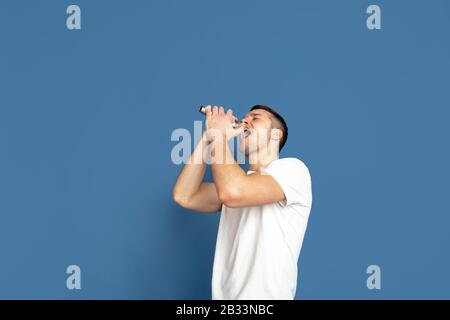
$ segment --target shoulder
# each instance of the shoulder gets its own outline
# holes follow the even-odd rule
[[[297,158],[291,157],[287,157],[289,158],[281,158],[273,161],[269,164],[267,168],[274,167],[282,167],[288,169],[293,169],[304,170],[309,171],[307,167],[304,162]]]
[[[312,202],[311,177],[307,167],[299,158],[283,158],[272,161],[266,168],[264,173],[271,175],[278,183],[284,192],[286,199],[286,206],[295,203],[310,207]]]
[[[286,179],[293,180],[297,180],[299,179],[303,181],[310,181],[311,177],[308,169],[304,162],[297,158],[281,158],[271,162],[263,171],[268,174],[280,176],[284,176]]]

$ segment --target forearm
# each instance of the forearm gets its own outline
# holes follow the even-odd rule
[[[214,159],[211,166],[214,182],[219,196],[222,200],[226,200],[231,196],[242,192],[240,188],[246,175],[244,170],[237,164],[225,138],[223,138],[222,141],[214,142]]]
[[[203,155],[205,150],[208,146],[208,142],[206,140],[204,135],[200,140],[186,163],[183,168],[179,176],[173,189],[173,197],[176,199],[189,199],[198,191],[203,180],[206,169],[206,164]]]

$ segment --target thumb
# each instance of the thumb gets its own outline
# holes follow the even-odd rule
[[[236,135],[241,134],[244,132],[244,126],[245,128],[244,124],[239,124],[239,126],[235,128]]]
[[[244,131],[244,127],[243,125],[239,125],[238,127],[231,129],[227,129],[227,135],[228,139],[233,138],[243,133]]]

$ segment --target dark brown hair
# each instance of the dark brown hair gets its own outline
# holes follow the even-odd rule
[[[264,110],[268,112],[272,115],[272,126],[282,131],[282,137],[280,141],[279,150],[281,151],[287,140],[288,136],[288,128],[286,123],[283,117],[273,109],[271,107],[263,105],[255,105],[249,110],[251,111],[255,110],[260,109]]]

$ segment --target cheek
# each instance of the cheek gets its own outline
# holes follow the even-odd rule
[[[261,146],[267,145],[269,140],[270,140],[270,135],[271,129],[269,129],[264,126],[260,128],[255,128],[257,133],[252,136],[249,136],[253,138],[253,142],[256,143]]]
[[[258,132],[258,136],[263,137],[269,137],[271,133],[271,126],[261,122],[254,126],[254,127],[257,131]]]
[[[260,131],[266,131],[270,130],[271,126],[271,123],[261,119],[260,119],[253,121],[253,125],[254,129],[256,129]]]

